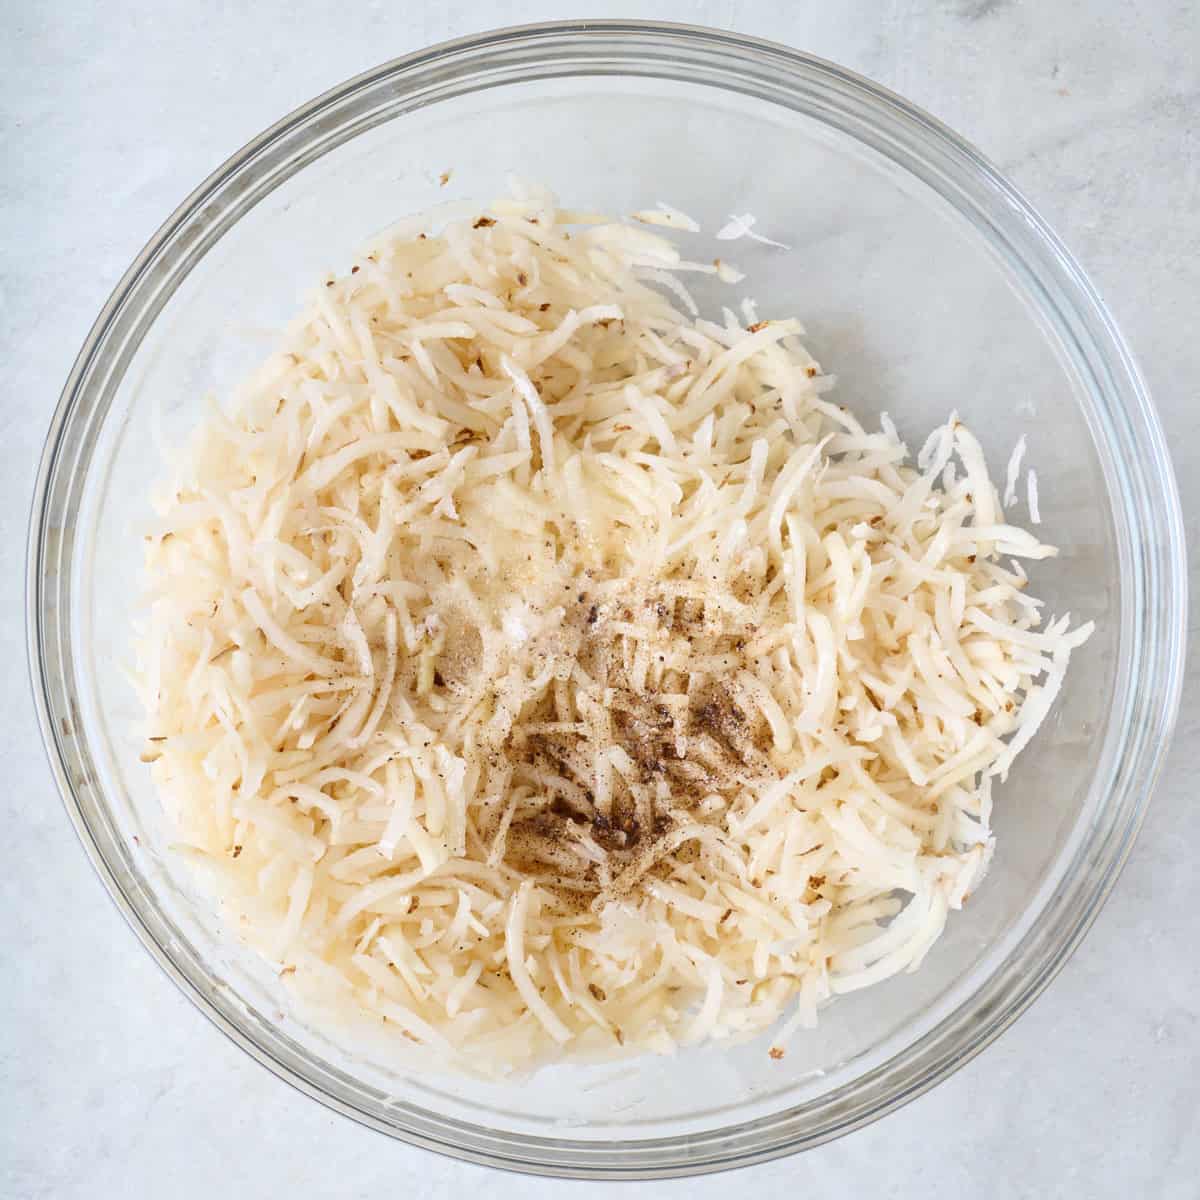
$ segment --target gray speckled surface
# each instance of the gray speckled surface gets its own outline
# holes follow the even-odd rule
[[[0,695],[0,749],[9,784],[1,801],[10,857],[0,877],[0,1192],[15,1197],[371,1196],[396,1188],[413,1197],[456,1196],[485,1185],[496,1194],[549,1197],[565,1185],[489,1173],[391,1143],[292,1092],[223,1038],[184,1000],[132,938],[86,863],[62,811],[37,739],[24,676],[22,571],[26,514],[44,429],[73,355],[116,279],[162,218],[212,167],[282,113],[347,76],[390,56],[484,27],[564,16],[629,16],[630,5],[458,0],[436,5],[260,0],[252,4],[58,2],[6,8],[0,36],[0,337],[9,385],[0,401],[0,641],[9,683]],[[759,3],[754,0],[667,0],[654,14],[772,37],[839,61],[900,91],[976,142],[1037,204],[1090,271],[1141,359],[1174,449],[1190,536],[1200,514],[1200,340],[1194,328],[1200,280],[1200,18],[1191,2],[950,0],[940,3]],[[1200,881],[1191,849],[1200,833],[1193,779],[1200,762],[1200,705],[1193,662],[1175,746],[1141,839],[1115,893],[1083,947],[1043,998],[995,1045],[935,1091],[872,1127],[812,1153],[726,1177],[624,1188],[626,1194],[708,1197],[744,1189],[762,1200],[785,1196],[992,1197],[1194,1197],[1200,1189]],[[605,1185],[571,1185],[573,1196],[602,1195]]]

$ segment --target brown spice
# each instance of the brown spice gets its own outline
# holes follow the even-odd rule
[[[699,800],[714,793],[730,801],[752,776],[776,779],[779,773],[769,758],[770,728],[755,708],[744,704],[728,684],[712,683],[694,695],[657,673],[632,681],[624,632],[613,627],[610,611],[589,596],[592,578],[586,588],[567,580],[562,585],[577,601],[566,610],[553,653],[573,655],[589,678],[605,680],[606,695],[600,724],[561,713],[552,686],[484,753],[491,769],[501,775],[500,789],[524,788],[518,811],[509,813],[500,849],[508,867],[546,879],[545,889],[566,912],[582,911],[603,891],[605,898],[619,899],[639,892],[646,880],[671,877],[673,865],[695,861],[700,845],[693,837],[676,846],[667,840],[684,812],[690,821],[710,821],[695,811]],[[658,623],[649,627],[651,662],[666,665],[669,649],[685,655],[691,637],[712,638],[724,619],[706,611],[704,602],[667,597],[651,592],[626,596],[616,611],[622,621],[633,622],[651,613]],[[632,768],[612,773],[602,806],[594,793],[597,741],[618,746]],[[733,668],[757,630],[742,625],[720,633]],[[497,837],[505,805],[496,803],[483,837]],[[580,841],[608,857],[603,874],[590,856],[580,853]],[[446,629],[447,647],[454,638],[454,621]],[[449,680],[444,649],[438,664]]]

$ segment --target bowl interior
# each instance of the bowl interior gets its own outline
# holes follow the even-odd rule
[[[1064,347],[1053,314],[1028,286],[1021,268],[940,191],[810,107],[793,109],[716,85],[642,74],[574,74],[530,82],[508,81],[428,103],[395,104],[258,195],[230,229],[209,245],[200,212],[191,269],[160,289],[164,304],[145,337],[112,367],[112,402],[93,425],[76,526],[65,534],[73,657],[65,664],[75,730],[91,756],[84,819],[99,831],[110,870],[178,969],[262,1051],[374,1123],[452,1140],[455,1121],[469,1123],[487,1154],[532,1136],[586,1143],[683,1135],[690,1139],[791,1109],[814,1111],[914,1043],[973,994],[1032,926],[1101,805],[1094,783],[1117,682],[1124,603],[1112,503],[1084,397],[1088,385]],[[362,242],[400,216],[465,197],[485,202],[504,188],[508,171],[546,182],[567,202],[624,214],[663,200],[696,216],[706,232],[681,236],[691,257],[735,262],[748,276],[734,288],[705,281],[694,290],[704,309],[753,296],[763,316],[797,315],[806,325],[810,350],[840,381],[834,397],[869,422],[889,412],[913,451],[953,409],[980,435],[996,479],[1021,433],[1040,477],[1043,534],[1062,554],[1030,571],[1049,612],[1096,620],[1098,633],[1076,657],[1054,714],[995,797],[996,856],[990,876],[917,972],[841,999],[825,1011],[819,1030],[797,1034],[781,1062],[767,1057],[767,1039],[606,1066],[550,1068],[518,1083],[492,1084],[437,1074],[360,1029],[319,1028],[292,1007],[280,982],[232,939],[187,864],[175,855],[140,753],[137,704],[124,675],[150,487],[162,475],[160,443],[178,444],[201,416],[207,395],[226,398],[323,272],[349,269]],[[788,249],[712,238],[731,214],[748,212]]]

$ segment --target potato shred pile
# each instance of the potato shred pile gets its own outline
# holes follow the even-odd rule
[[[364,1011],[456,1066],[496,1073],[562,1056],[601,1057],[758,1033],[784,1017],[772,1054],[831,997],[915,968],[983,875],[991,853],[990,790],[1044,719],[1087,627],[1042,618],[1017,561],[1055,553],[1006,519],[977,441],[954,417],[932,434],[913,464],[890,421],[874,433],[824,398],[832,382],[800,345],[796,320],[759,320],[751,304],[717,322],[699,319],[681,274],[741,278],[728,265],[688,262],[651,223],[692,232],[691,220],[664,205],[630,225],[560,208],[544,189],[518,184],[480,216],[382,236],[344,277],[327,280],[228,413],[214,409],[160,500],[147,551],[147,603],[139,640],[139,680],[148,713],[146,753],[181,846],[215,870],[228,921],[309,999]]]

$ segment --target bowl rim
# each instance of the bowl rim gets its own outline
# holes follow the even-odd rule
[[[983,1050],[1033,1002],[1076,949],[1120,874],[1144,816],[1178,710],[1186,635],[1186,554],[1181,510],[1166,442],[1139,369],[1107,309],[1077,263],[1027,201],[975,148],[930,115],[885,88],[829,61],[763,39],[692,25],[636,20],[566,20],[508,27],[447,41],[386,62],[333,87],[270,126],[209,175],[167,218],[119,281],[82,345],[52,418],[35,483],[29,529],[26,600],[28,662],[37,717],[52,773],[80,842],[121,914],[169,977],[215,1026],[277,1076],[338,1112],[415,1145],[473,1162],[537,1174],[610,1179],[691,1175],[755,1163],[821,1144],[878,1118],[919,1096]],[[230,186],[311,124],[387,81],[402,92],[420,86],[422,70],[457,71],[459,79],[506,54],[542,69],[526,78],[547,79],[559,53],[570,78],[583,73],[568,48],[579,54],[588,43],[637,51],[662,67],[675,54],[722,56],[769,67],[870,110],[868,114],[942,157],[1021,233],[1069,307],[1062,318],[1092,347],[1117,397],[1111,416],[1125,424],[1109,436],[1137,453],[1117,467],[1129,472],[1142,514],[1137,533],[1156,533],[1155,558],[1133,560],[1152,628],[1136,661],[1145,695],[1130,698],[1141,714],[1136,741],[1119,759],[1125,771],[1107,781],[1106,796],[1119,794],[1128,809],[1123,824],[1111,831],[1087,889],[1086,902],[1067,924],[1046,932],[1034,972],[988,1016],[939,1053],[930,1041],[946,1021],[851,1086],[896,1066],[883,1094],[808,1131],[794,1127],[797,1108],[725,1126],[711,1135],[596,1142],[502,1134],[418,1109],[387,1121],[332,1093],[318,1078],[282,1061],[201,990],[152,930],[145,914],[117,876],[81,807],[55,713],[50,675],[70,665],[57,660],[46,603],[47,583],[60,559],[70,562],[70,549],[49,548],[49,508],[61,499],[64,449],[74,423],[96,416],[85,401],[94,371],[124,311],[156,296],[147,280],[155,261],[174,245],[185,275],[225,229],[182,252],[174,241]],[[619,60],[606,68],[598,49],[590,74],[629,75]],[[991,978],[958,1004],[954,1016],[978,1002]],[[896,1067],[912,1063],[924,1046],[925,1057],[907,1077]],[[245,201],[235,220],[277,182]],[[165,298],[143,320],[152,322]],[[1162,588],[1156,596],[1144,575]],[[921,177],[912,160],[906,170]]]

